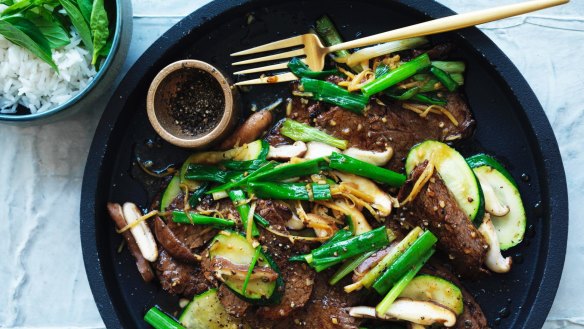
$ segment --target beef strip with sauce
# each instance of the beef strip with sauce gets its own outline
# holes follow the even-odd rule
[[[448,103],[447,108],[457,120],[459,124],[455,126],[449,119],[442,115],[430,114],[424,118],[412,111],[402,108],[402,102],[389,102],[384,106],[372,101],[366,116],[347,111],[339,107],[334,106],[318,115],[315,120],[314,125],[335,137],[348,140],[350,147],[355,147],[366,150],[383,151],[388,146],[393,148],[394,154],[387,166],[393,170],[402,171],[404,159],[412,146],[425,140],[431,139],[443,141],[447,140],[467,137],[471,135],[474,127],[474,121],[466,103],[459,94],[452,93],[447,95]]]
[[[343,283],[331,287],[328,283],[328,278],[332,272],[328,271],[317,275],[314,270],[303,263],[288,262],[288,258],[294,254],[303,254],[309,252],[311,248],[307,243],[299,240],[293,244],[287,239],[262,229],[260,243],[265,247],[280,269],[286,283],[282,302],[278,305],[261,307],[254,313],[249,313],[247,319],[254,328],[290,328],[294,327],[315,328],[357,328],[361,320],[348,316],[348,307],[358,304],[361,299],[361,294],[346,294],[343,290]],[[259,200],[256,208],[259,213],[271,223],[272,227],[288,234],[284,224],[292,215],[290,210],[282,204],[269,200]]]
[[[473,278],[487,272],[482,266],[485,260],[488,245],[482,235],[476,228],[465,213],[461,210],[456,201],[437,172],[436,171],[421,189],[413,201],[402,207],[398,216],[415,225],[428,229],[438,237],[437,248],[445,253],[453,264],[456,272],[466,277]],[[398,194],[398,200],[404,200],[410,193],[414,185],[428,164],[427,161],[415,167],[410,176]]]
[[[364,298],[364,292],[360,292],[348,294],[343,289],[347,281],[340,282],[333,286],[328,284],[329,277],[334,272],[328,271],[325,275],[319,274],[316,279],[313,296],[302,314],[297,315],[306,328],[332,329],[337,328],[351,329],[358,328],[362,320],[349,315],[349,308],[361,304]]]
[[[259,240],[279,268],[285,284],[281,302],[277,305],[260,307],[257,311],[257,315],[262,318],[271,319],[280,319],[286,317],[297,308],[303,307],[310,298],[316,273],[304,263],[292,263],[288,261],[288,258],[295,254],[302,254],[310,252],[310,246],[302,241],[297,241],[293,244],[289,239],[277,235],[266,230],[262,230]],[[280,203],[270,200],[258,200],[256,209],[260,215],[270,222],[272,229],[277,230],[285,234],[289,234],[285,226],[286,221],[292,217],[292,213],[290,209]]]
[[[305,306],[297,309],[287,317],[279,320],[272,320],[259,317],[255,314],[248,314],[246,320],[254,329],[277,329],[300,328],[337,329],[357,329],[363,320],[349,316],[349,309],[351,306],[360,305],[363,299],[363,294],[359,293],[346,294],[343,289],[344,284],[341,282],[333,286],[328,285],[328,281],[332,272],[328,271],[327,272],[319,273],[315,278],[312,296]]]
[[[261,199],[257,200],[257,204],[256,209],[257,213],[268,221],[277,229],[281,231],[286,232],[286,222],[293,216],[292,211],[284,203],[272,200],[265,200]]]
[[[263,233],[264,239],[260,238],[262,245],[267,247],[268,253],[274,256],[274,260],[278,266],[284,282],[284,289],[282,298],[279,304],[271,306],[264,306],[259,308],[256,313],[258,317],[275,320],[284,318],[288,316],[296,309],[303,307],[310,299],[312,293],[316,272],[304,263],[288,262],[287,258],[292,255],[291,250],[284,245],[290,243],[268,232]]]
[[[230,314],[240,317],[246,313],[246,320],[251,321],[255,318],[266,320],[279,320],[287,317],[295,310],[304,306],[310,298],[312,291],[315,276],[315,272],[304,263],[288,263],[288,258],[294,254],[310,252],[310,248],[305,244],[298,242],[292,244],[288,239],[274,234],[261,228],[261,234],[258,240],[265,249],[267,254],[272,258],[278,267],[285,283],[284,287],[280,287],[282,295],[280,303],[275,305],[254,307],[238,298],[234,299],[229,297],[219,298]],[[273,229],[288,234],[285,227],[285,223],[292,215],[291,211],[280,203],[270,200],[257,200],[256,212],[271,223]],[[212,264],[204,263],[205,273],[212,272]]]
[[[204,225],[195,225],[174,223],[170,214],[166,219],[166,223],[159,218],[155,220],[153,226],[157,241],[161,250],[159,257],[155,265],[157,275],[164,290],[174,294],[190,297],[214,287],[218,284],[210,272],[208,258],[202,257],[201,261],[194,264],[193,259],[193,252],[200,250],[205,245],[217,234],[218,230]],[[230,200],[213,201],[209,196],[202,200],[198,206],[199,210],[212,210],[220,212],[224,217],[239,220],[239,215]],[[169,205],[168,210],[184,210],[183,195],[181,192]]]
[[[214,286],[218,286],[219,282],[215,277],[212,263],[210,259],[208,249],[206,249],[202,254],[201,260],[199,266],[200,264],[202,274],[208,282]]]
[[[172,221],[172,215],[166,216],[166,225],[173,233],[176,238],[192,251],[202,247],[207,243],[217,234],[218,230],[212,228],[204,225],[193,225],[176,223]],[[203,198],[197,207],[198,210],[207,211],[211,210],[219,212],[226,218],[231,218],[238,222],[239,222],[239,215],[232,202],[228,199],[224,199],[215,201],[209,196]],[[184,198],[181,192],[171,203],[166,210],[175,210],[184,211]]]
[[[272,146],[276,146],[274,147],[281,145],[293,144],[294,142],[293,140],[280,134],[280,128],[285,119],[281,119],[273,126],[269,129],[264,137],[264,141],[265,140]]]
[[[209,283],[203,275],[201,267],[183,263],[175,259],[165,250],[161,248],[160,249],[159,257],[155,263],[156,272],[163,289],[171,294],[184,296],[190,298],[211,288]]]
[[[243,317],[251,306],[251,304],[241,299],[224,284],[222,284],[218,290],[218,297],[228,314],[238,318]]]
[[[403,171],[403,160],[413,145],[428,139],[443,141],[455,140],[469,137],[474,131],[475,122],[468,106],[462,95],[458,93],[446,93],[447,104],[446,108],[458,122],[458,126],[454,125],[446,116],[430,113],[426,117],[422,117],[417,113],[402,107],[403,103],[398,101],[389,101],[384,105],[378,104],[374,99],[370,103],[366,115],[359,114],[345,110],[339,107],[296,97],[292,101],[292,109],[288,118],[314,126],[335,137],[349,141],[349,146],[367,150],[382,151],[388,146],[393,147],[394,155],[386,167],[398,171]],[[290,144],[294,142],[279,133],[279,124],[266,135],[266,140],[272,145]]]
[[[429,56],[431,60],[444,60],[448,58],[448,56],[455,46],[451,43],[443,43],[432,46],[434,47],[427,49],[413,49],[411,52],[412,59],[425,53]],[[409,57],[405,56],[407,57],[402,57],[402,60],[409,60]]]

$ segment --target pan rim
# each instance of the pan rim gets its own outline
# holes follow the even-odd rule
[[[549,234],[542,236],[542,248],[535,274],[538,280],[533,280],[530,295],[534,302],[530,305],[524,305],[517,320],[521,324],[518,328],[541,328],[550,310],[558,288],[565,259],[568,228],[568,201],[566,180],[560,153],[554,133],[542,107],[529,85],[514,65],[500,49],[484,34],[476,28],[470,28],[456,33],[472,46],[473,50],[481,54],[504,84],[503,88],[510,93],[510,99],[514,100],[523,111],[531,134],[528,138],[533,145],[536,167],[541,168],[540,175],[542,198],[548,205],[544,211],[550,219],[561,219],[557,221],[550,220],[542,226]],[[144,69],[150,67],[179,42],[175,37],[182,34],[186,25],[191,29],[196,29],[225,12],[244,5],[249,5],[263,0],[216,0],[200,8],[186,17],[170,29],[145,51],[128,72],[111,98],[102,116],[93,139],[88,156],[83,179],[80,209],[80,229],[83,257],[90,287],[102,318],[107,328],[123,328],[123,312],[114,304],[110,290],[102,272],[103,255],[99,251],[97,238],[96,207],[97,189],[102,178],[107,177],[104,161],[108,152],[112,152],[111,139],[116,125],[129,97],[143,79]],[[435,18],[450,15],[455,13],[443,5],[425,0],[396,0],[395,3],[414,10],[427,17]]]

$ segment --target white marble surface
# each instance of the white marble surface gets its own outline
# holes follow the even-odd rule
[[[45,126],[24,128],[0,126],[0,295],[0,328],[104,328],[92,297],[83,266],[79,236],[79,201],[83,170],[92,136],[106,102],[106,98],[94,108],[64,121]],[[584,209],[584,175],[581,170],[584,159],[584,148],[580,145],[584,139],[584,71],[581,49],[584,45],[584,0],[572,0],[571,4],[529,15],[481,26],[482,30],[509,56],[530,84],[543,106],[556,134],[567,173],[570,203],[570,230],[566,263],[559,291],[544,328],[584,328],[584,288],[581,269],[584,262],[584,240],[580,238],[584,233],[584,223],[579,218]],[[155,39],[182,17],[208,1],[201,0],[187,1],[175,0],[134,0],[134,33],[125,71]],[[504,0],[439,0],[444,4],[460,12],[518,1]]]

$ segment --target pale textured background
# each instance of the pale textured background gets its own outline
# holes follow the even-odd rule
[[[0,283],[0,328],[104,328],[94,303],[83,266],[79,236],[79,202],[83,171],[90,143],[107,98],[93,109],[64,121],[46,126],[21,128],[0,126]],[[584,207],[584,174],[582,170],[584,151],[581,145],[584,140],[584,70],[582,50],[584,46],[584,0],[572,0],[571,4],[522,17],[485,25],[480,27],[512,60],[530,84],[543,106],[556,134],[567,173],[570,203],[570,230],[567,259],[559,291],[545,328],[584,328],[584,285],[581,277],[584,260],[584,222],[580,220]],[[182,17],[208,2],[203,0],[186,1],[176,0],[134,0],[134,32],[129,54],[124,67],[124,73],[152,42]],[[509,0],[439,0],[444,4],[459,12],[516,2]]]

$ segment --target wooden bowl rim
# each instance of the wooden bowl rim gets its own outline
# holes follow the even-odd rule
[[[234,113],[234,97],[231,85],[225,76],[215,67],[205,62],[191,59],[177,61],[170,64],[163,68],[154,78],[148,90],[146,104],[148,117],[150,122],[155,130],[163,139],[172,144],[180,147],[191,148],[201,148],[215,142],[228,128]],[[207,73],[217,80],[223,92],[225,99],[225,108],[221,119],[217,126],[207,133],[187,138],[177,136],[164,127],[158,119],[157,112],[162,110],[155,107],[155,99],[159,89],[167,78],[180,70],[198,69]]]

